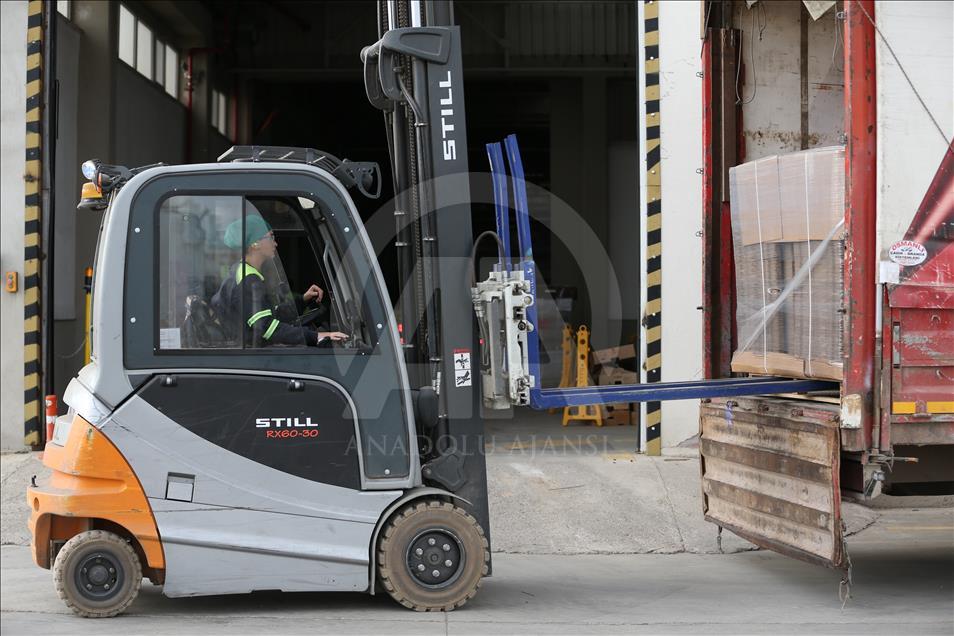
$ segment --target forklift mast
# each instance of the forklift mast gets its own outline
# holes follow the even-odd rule
[[[423,478],[466,499],[477,520],[489,532],[486,472],[480,404],[475,378],[478,344],[468,279],[473,241],[459,27],[453,25],[452,2],[378,2],[379,40],[361,51],[367,96],[373,105],[384,112],[395,192],[394,207],[399,284],[398,318],[410,381],[421,405],[427,395],[436,395],[436,418],[418,417]],[[430,409],[418,408],[419,414]]]

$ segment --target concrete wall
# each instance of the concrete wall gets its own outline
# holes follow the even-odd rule
[[[663,382],[702,378],[702,313],[698,308],[702,303],[702,238],[696,234],[702,229],[702,176],[695,171],[702,166],[702,81],[696,74],[701,68],[699,28],[699,2],[661,2],[659,9],[660,39],[660,77],[662,201],[662,378]],[[699,400],[664,402],[662,406],[662,446],[673,446],[697,433]]]
[[[57,147],[57,177],[56,228],[68,228],[73,233],[70,242],[54,244],[54,262],[57,269],[55,294],[59,303],[73,305],[72,319],[59,311],[53,327],[54,339],[53,387],[55,395],[62,395],[68,383],[83,364],[85,302],[82,284],[85,268],[91,266],[102,213],[76,210],[82,178],[80,171],[81,162],[94,157],[110,163],[114,160],[113,139],[115,104],[114,81],[116,68],[119,64],[116,54],[116,13],[119,4],[84,0],[74,0],[69,28],[59,28],[57,47],[73,48],[72,35],[78,34],[78,60],[75,64],[59,65],[57,72],[61,85],[67,89],[75,85],[75,95],[65,94],[60,103],[60,126],[76,125],[74,131],[61,131],[70,141]],[[71,72],[76,74],[74,78],[66,77]]]
[[[115,105],[115,143],[114,160],[124,166],[140,166],[158,162],[181,163],[185,162],[185,109],[178,101],[167,94],[159,85],[152,82],[124,63],[118,63],[116,70],[116,88],[118,98]]]
[[[0,358],[0,450],[18,450],[23,448],[23,394],[23,295],[22,291],[24,216],[25,106],[27,1],[14,0],[0,3],[0,85],[3,89],[0,93],[0,270],[5,274],[10,271],[16,272],[20,280],[20,290],[15,293],[0,291]]]
[[[82,177],[77,162],[77,152],[80,46],[83,33],[62,15],[57,15],[56,71],[58,85],[54,188],[54,243],[55,247],[54,270],[54,285],[56,290],[70,289],[82,284],[83,271],[76,273],[76,227],[78,219],[76,205]],[[83,312],[76,304],[72,294],[60,294],[54,293],[54,320],[74,320]]]
[[[83,279],[85,268],[92,265],[101,213],[89,211],[77,212],[75,206],[79,193],[81,162],[94,156],[107,162],[135,166],[158,162],[180,163],[185,161],[185,108],[161,88],[118,59],[116,52],[116,5],[91,1],[73,2],[73,23],[66,26],[79,34],[79,62],[67,68],[62,64],[58,70],[61,86],[67,86],[71,78],[78,86],[73,112],[61,96],[60,122],[75,121],[74,144],[58,146],[57,228],[69,228],[71,239],[55,245],[58,274],[55,293],[60,303],[74,307],[73,317],[58,312],[55,328],[54,392],[61,395],[69,381],[83,365],[82,345],[85,340]],[[68,47],[66,28],[60,28],[58,46]],[[76,74],[73,78],[63,76],[70,71]]]
[[[91,266],[102,213],[77,211],[81,162],[90,158],[132,166],[157,162],[180,163],[186,160],[186,112],[181,103],[117,59],[118,3],[93,0],[73,0],[71,21],[57,15],[57,77],[60,87],[55,187],[54,246],[53,368],[49,370],[55,394],[62,395],[67,384],[83,364],[84,320],[84,295],[82,284],[85,268]],[[18,272],[22,290],[23,252],[23,180],[25,140],[26,2],[18,0],[0,3],[2,26],[0,37],[2,72],[2,164],[0,188],[0,270]],[[3,381],[0,386],[0,449],[17,450],[23,449],[23,293],[0,292],[0,346]],[[202,45],[173,2],[143,8],[143,16],[159,29],[164,22],[178,25],[174,32],[185,31],[179,49]],[[232,143],[211,131],[195,160],[213,158]],[[196,114],[195,130],[209,131],[206,113]],[[197,107],[201,109],[208,82],[198,82]]]
[[[742,49],[743,78],[738,89],[738,96],[742,103],[745,147],[745,161],[811,148],[840,144],[843,131],[843,44],[840,38],[836,41],[836,9],[831,9],[814,21],[798,0],[787,0],[782,2],[760,2],[750,8],[740,1],[735,4],[734,24],[743,30]]]
[[[942,160],[947,144],[918,100],[916,90],[948,140],[954,136],[954,100],[950,81],[954,74],[954,5],[948,2],[911,2],[899,3],[878,1],[874,10],[878,26],[910,78],[914,88],[908,82],[882,40],[877,39],[878,131],[878,248],[881,259],[885,260],[891,244],[902,238]]]

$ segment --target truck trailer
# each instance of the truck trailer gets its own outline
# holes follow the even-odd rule
[[[796,330],[811,324],[835,330],[842,356],[825,370],[802,359],[788,373],[795,377],[828,377],[838,382],[837,391],[806,396],[715,399],[701,404],[700,419],[704,517],[763,547],[846,571],[850,568],[840,504],[844,496],[863,499],[888,494],[948,494],[954,482],[954,226],[954,106],[950,95],[954,70],[954,17],[950,3],[916,2],[899,3],[849,0],[815,15],[802,2],[705,2],[703,21],[703,166],[705,374],[712,379],[737,373],[746,338],[739,296],[747,284],[768,297],[755,308],[764,310],[795,277],[794,271],[777,284],[765,279],[769,249],[785,245],[767,240],[752,243],[766,249],[755,265],[763,265],[762,274],[741,269],[746,241],[739,241],[739,209],[748,203],[732,198],[733,170],[767,161],[775,175],[775,164],[833,147],[845,154],[837,192],[843,197],[840,253],[827,281],[814,280],[815,295],[827,303],[810,314],[790,297],[782,301]],[[792,195],[783,183],[762,188],[762,222],[766,219],[765,193],[778,197],[781,211],[816,212],[815,189],[825,187],[806,176]],[[794,268],[806,264],[823,236],[802,237],[803,251]],[[799,291],[811,295],[811,283],[795,281]],[[756,363],[773,369],[770,353]],[[818,275],[821,264],[806,267]]]

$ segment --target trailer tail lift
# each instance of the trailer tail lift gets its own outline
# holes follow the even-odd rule
[[[485,407],[492,409],[505,409],[513,406],[528,406],[538,410],[571,406],[598,405],[626,402],[639,402],[833,391],[840,389],[837,383],[820,380],[757,376],[643,384],[558,388],[541,388],[536,304],[536,280],[530,232],[529,209],[522,163],[516,135],[509,135],[503,142],[506,154],[499,143],[487,144],[487,150],[492,174],[499,256],[498,262],[486,280],[475,285],[472,292],[481,335],[481,378]],[[509,233],[510,201],[504,161],[504,153],[509,167],[518,240],[518,251],[516,263],[511,260]]]

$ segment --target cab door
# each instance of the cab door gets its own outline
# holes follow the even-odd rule
[[[116,410],[107,430],[136,471],[153,508],[167,559],[165,593],[172,596],[253,591],[257,589],[310,590],[365,590],[371,533],[383,510],[406,488],[420,483],[416,445],[410,443],[412,426],[406,377],[383,284],[360,221],[346,192],[325,172],[306,166],[260,166],[191,166],[168,169],[140,187],[131,205],[124,294],[124,364],[136,393]],[[267,241],[260,220],[279,245],[263,262],[252,257]],[[303,285],[321,287],[325,311],[301,297]],[[315,342],[314,333],[347,329],[348,340]],[[334,253],[338,271],[329,272],[316,254]],[[256,298],[234,290],[255,288]]]

